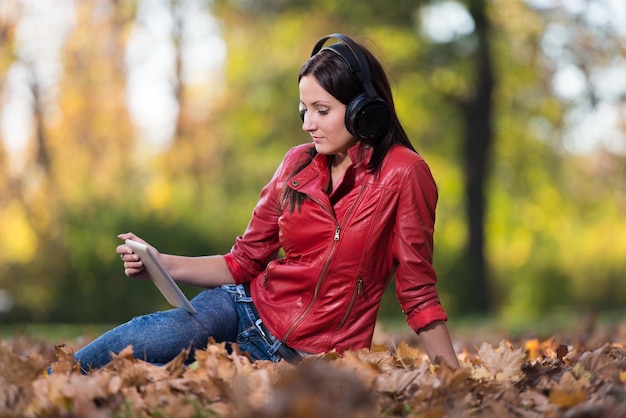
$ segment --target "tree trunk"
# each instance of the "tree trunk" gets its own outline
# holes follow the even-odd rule
[[[463,156],[465,184],[466,212],[468,227],[468,239],[465,254],[465,272],[467,280],[467,293],[463,295],[463,310],[468,313],[485,314],[489,311],[490,297],[487,262],[485,256],[485,185],[488,173],[489,158],[493,137],[491,122],[492,112],[492,94],[494,82],[488,39],[489,35],[489,22],[486,16],[486,3],[482,0],[470,0],[469,9],[476,26],[475,33],[478,39],[479,45],[474,57],[475,65],[475,77],[473,91],[461,105],[465,126],[463,149]]]

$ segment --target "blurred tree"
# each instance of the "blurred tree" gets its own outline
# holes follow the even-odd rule
[[[485,191],[491,145],[493,141],[492,122],[492,92],[495,84],[489,43],[490,31],[490,22],[487,16],[487,3],[481,0],[467,2],[467,6],[475,25],[472,35],[478,47],[465,56],[459,57],[452,48],[448,49],[449,55],[444,58],[440,44],[423,52],[423,57],[416,50],[414,56],[408,57],[409,67],[420,68],[426,73],[433,71],[433,65],[449,65],[470,67],[474,70],[463,69],[465,89],[452,91],[447,88],[439,92],[458,108],[463,116],[464,126],[462,130],[463,152],[462,156],[465,184],[466,217],[468,228],[465,255],[457,262],[461,269],[455,273],[462,275],[464,280],[455,282],[457,286],[463,286],[456,291],[465,296],[457,299],[458,309],[465,312],[486,313],[490,304],[488,277],[484,251],[485,245]],[[268,29],[270,24],[274,26],[285,16],[303,15],[308,17],[308,22],[313,22],[310,17],[316,13],[333,16],[332,20],[327,19],[317,27],[310,23],[302,26],[312,33],[311,39],[318,38],[325,33],[341,31],[359,34],[359,38],[364,38],[369,33],[377,33],[377,39],[384,39],[392,33],[413,33],[416,24],[415,18],[421,4],[427,6],[428,2],[403,1],[399,2],[370,1],[357,5],[338,2],[315,3],[303,1],[284,3],[232,2],[224,0],[218,3],[218,15],[225,16],[224,10],[230,13],[237,9],[240,13],[236,20],[239,25],[243,16],[262,16],[253,32],[269,34],[264,37],[265,43],[277,49],[276,44],[292,38],[276,29]],[[431,62],[429,55],[439,55],[434,64],[417,64],[421,62]],[[249,53],[251,48],[234,48]],[[450,64],[454,61],[462,61],[466,64]],[[271,42],[273,35],[277,37],[277,42]],[[393,48],[390,42],[385,42],[389,49]],[[368,22],[367,28],[362,26],[361,22]],[[259,48],[266,54],[268,48]],[[305,45],[298,50],[307,50]],[[413,85],[405,88],[417,88]]]
[[[9,0],[4,3],[0,9],[0,90],[4,89],[4,85],[8,71],[15,58],[15,53],[14,49],[15,41],[15,27],[21,13],[19,5],[16,0]]]
[[[7,1],[0,10],[0,92],[4,92],[8,72],[16,57],[14,52],[15,38],[15,27],[18,20],[19,10],[18,5],[16,1]],[[8,202],[10,194],[10,177],[8,161],[4,141],[0,141],[0,188],[4,192],[0,196],[0,212]]]
[[[473,30],[461,37],[453,36],[446,40],[450,47],[444,48],[441,42],[433,45],[427,52],[426,56],[437,55],[435,68],[450,67],[456,69],[464,79],[451,89],[449,83],[436,83],[434,87],[441,86],[439,92],[459,111],[463,125],[460,133],[462,145],[461,157],[464,183],[465,215],[467,226],[467,237],[463,255],[454,263],[458,266],[454,271],[464,279],[455,282],[457,294],[464,296],[456,300],[456,308],[465,313],[482,314],[489,312],[491,301],[488,268],[485,254],[486,190],[491,162],[494,133],[493,125],[494,115],[493,93],[498,75],[494,73],[491,40],[495,35],[488,13],[489,4],[483,0],[469,0],[463,3],[473,24]],[[469,47],[461,45],[464,42],[473,44]]]
[[[499,145],[494,169],[491,219],[494,241],[489,249],[493,266],[497,270],[500,305],[508,316],[517,318],[573,305],[593,309],[617,307],[613,295],[624,291],[625,286],[616,277],[623,276],[625,251],[620,235],[614,232],[624,227],[624,192],[626,185],[623,171],[625,135],[623,123],[611,129],[605,122],[615,113],[624,112],[626,85],[619,81],[626,66],[623,38],[625,34],[614,9],[605,1],[573,3],[512,2],[511,9],[494,8],[491,15],[503,36],[494,39],[498,54],[514,51],[510,59],[502,61],[503,88],[498,93],[500,130],[512,137]]]
[[[78,230],[93,231],[97,207],[105,208],[120,197],[120,186],[127,180],[130,154],[126,151],[132,142],[132,130],[125,106],[123,60],[118,51],[123,50],[129,17],[133,16],[133,9],[126,3],[99,0],[77,5],[75,29],[69,37],[64,58],[64,72],[56,95],[49,89],[45,92],[42,86],[50,84],[50,73],[45,70],[47,62],[37,62],[36,57],[31,57],[24,65],[28,68],[34,140],[24,166],[16,173],[12,199],[24,213],[25,225],[19,235],[34,238],[27,245],[32,256],[36,255],[36,261],[25,271],[17,264],[11,264],[1,281],[15,297],[16,314],[41,319],[54,315],[83,315],[93,307],[93,303],[83,297],[93,292],[104,294],[113,287],[105,281],[91,281],[92,277],[103,272],[93,271],[92,257],[98,257],[100,234],[74,236]],[[29,280],[19,280],[27,270]]]
[[[8,72],[15,59],[14,44],[15,46],[15,27],[19,17],[20,11],[16,1],[7,1],[0,8],[0,92],[4,92],[7,78]],[[0,140],[0,229],[4,235],[9,231],[7,218],[14,207],[13,202],[14,191],[15,185],[12,179],[9,164],[9,157],[6,147],[5,141]],[[0,239],[0,277],[4,276],[8,271],[7,257],[2,255],[10,252],[5,241]],[[0,280],[0,291],[3,290],[4,285]],[[0,314],[3,308],[0,307]]]
[[[478,43],[476,51],[472,56],[474,63],[474,74],[470,89],[470,95],[456,100],[462,111],[465,126],[463,144],[463,148],[466,206],[468,229],[468,237],[465,261],[468,269],[465,298],[466,304],[464,311],[482,314],[487,313],[491,302],[485,252],[485,226],[486,204],[485,189],[488,176],[488,168],[490,164],[491,149],[494,138],[492,125],[493,115],[493,94],[495,78],[492,66],[492,54],[489,40],[492,36],[490,21],[487,16],[487,6],[484,0],[470,0],[468,8],[475,24],[475,35]]]
[[[216,3],[216,12],[225,25],[226,38],[240,41],[228,41],[232,51],[260,50],[265,53],[288,36],[272,38],[285,24],[288,15],[302,32],[311,33],[309,45],[322,34],[340,31],[362,38],[386,39],[382,55],[391,66],[391,73],[398,85],[397,107],[418,147],[433,167],[442,193],[438,222],[438,270],[444,279],[441,284],[445,298],[451,299],[451,311],[482,313],[508,306],[529,307],[536,312],[545,309],[571,275],[554,260],[559,251],[554,237],[563,233],[555,228],[566,226],[558,220],[559,207],[553,204],[581,196],[574,189],[564,190],[557,179],[567,177],[569,162],[575,161],[544,138],[545,126],[550,126],[556,136],[567,138],[564,126],[568,103],[560,101],[546,82],[551,77],[544,66],[546,62],[558,63],[559,56],[544,56],[544,31],[548,24],[537,11],[521,0],[495,4],[483,1],[411,2],[388,3],[372,1],[357,6],[334,2],[236,2],[224,0]],[[414,35],[421,30],[420,12],[431,6],[464,8],[472,23],[471,29],[437,42]],[[251,94],[273,81],[269,78],[250,82],[243,73],[235,73],[245,95],[254,98],[253,102],[237,101],[237,114],[259,105],[258,97]],[[537,211],[535,204],[555,214],[529,223],[522,221],[531,214],[521,211]],[[466,234],[461,233],[456,205],[464,201]],[[567,303],[575,294],[560,290],[558,300]],[[458,15],[448,14],[433,24],[443,25]],[[243,122],[264,114],[256,112],[242,119],[238,126],[246,126]],[[489,280],[488,259],[498,280]],[[221,138],[242,138],[229,131]],[[258,47],[258,33],[264,33],[262,48]],[[458,185],[461,178],[464,185],[460,201]],[[282,103],[267,107],[279,112]],[[307,23],[299,21],[300,16],[308,16]],[[458,156],[460,172],[454,167]],[[580,222],[571,217],[569,225]],[[249,36],[251,41],[239,42]]]
[[[16,28],[31,17],[26,2],[4,2],[0,8],[0,83],[5,101],[8,94],[7,74],[31,68],[26,98],[33,124],[27,147],[21,155],[0,151],[0,288],[8,289],[15,299],[12,320],[116,321],[166,305],[156,290],[144,283],[124,279],[114,253],[115,233],[131,229],[166,252],[198,254],[225,252],[244,228],[260,191],[289,147],[308,140],[297,115],[297,71],[320,36],[337,31],[350,34],[373,48],[391,73],[397,110],[415,145],[431,166],[440,190],[435,259],[443,302],[450,313],[483,312],[487,307],[512,317],[544,312],[560,305],[593,307],[623,304],[626,239],[616,231],[626,228],[626,164],[619,150],[620,127],[599,149],[580,152],[580,128],[580,115],[609,107],[623,110],[624,88],[611,74],[623,68],[624,53],[618,28],[585,22],[586,13],[575,5],[539,7],[542,2],[417,1],[317,2],[304,1],[92,0],[72,5],[62,46],[58,80],[38,66],[54,64],[45,47],[29,56]],[[168,90],[163,100],[175,102],[177,122],[170,141],[156,148],[137,127],[129,104],[138,92],[129,88],[136,76],[129,67],[144,64],[149,54],[129,55],[129,39],[156,37],[155,32],[141,31],[150,7],[167,44],[160,54],[168,78],[145,84],[139,95],[158,89]],[[193,63],[193,17],[208,10],[218,19],[227,52],[222,67],[198,84],[188,77],[188,66]],[[577,96],[562,95],[571,89],[572,74],[585,81]],[[393,296],[383,304],[382,314],[399,312]],[[452,35],[433,37],[448,27]],[[430,15],[436,9],[443,14],[437,20]],[[485,270],[472,280],[469,272]],[[6,4],[19,6],[6,14]]]

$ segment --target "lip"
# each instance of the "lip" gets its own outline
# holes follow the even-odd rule
[[[312,139],[314,143],[318,143],[322,141],[323,138],[318,136],[311,136]]]

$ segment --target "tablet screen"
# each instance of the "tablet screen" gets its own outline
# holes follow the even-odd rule
[[[191,313],[196,313],[196,311],[182,291],[160,263],[159,263],[151,249],[147,245],[131,240],[124,241],[141,259],[147,271],[150,278],[163,295],[168,302],[173,306],[184,309]]]

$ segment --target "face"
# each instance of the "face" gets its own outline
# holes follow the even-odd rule
[[[358,141],[356,137],[349,133],[345,126],[345,118],[346,106],[321,87],[315,78],[310,74],[301,78],[299,85],[300,97],[300,111],[304,117],[302,129],[310,134],[318,153],[326,155],[341,155],[346,154],[348,149]]]

